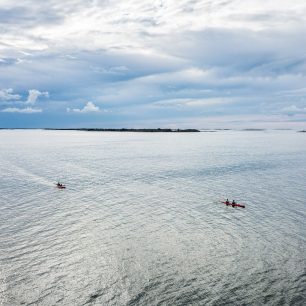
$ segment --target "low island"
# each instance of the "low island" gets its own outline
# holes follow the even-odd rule
[[[72,131],[70,130],[81,131],[100,132],[175,132],[173,133],[182,132],[200,132],[199,130],[195,129],[180,129],[160,128],[153,129],[147,128],[140,129],[128,128],[122,128],[118,129],[114,128],[57,128],[47,128],[44,130],[63,130]]]

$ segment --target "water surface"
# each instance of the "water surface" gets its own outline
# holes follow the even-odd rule
[[[21,130],[2,131],[0,138],[0,305],[131,305],[305,305],[306,301],[306,227],[305,222],[306,178],[306,134],[290,131],[222,131],[215,133],[135,133]],[[219,202],[227,197],[246,205],[246,209],[228,207]],[[53,185],[60,178],[67,186],[67,190],[59,190]]]

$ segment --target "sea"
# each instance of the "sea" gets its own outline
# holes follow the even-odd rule
[[[306,305],[306,134],[291,130],[226,130],[186,133],[98,132],[41,130],[0,130],[0,306],[26,305],[127,305]],[[243,204],[245,208],[227,206],[222,203],[227,198]],[[66,185],[66,189],[58,189],[55,185],[58,180]]]

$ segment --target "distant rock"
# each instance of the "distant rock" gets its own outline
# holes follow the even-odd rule
[[[243,129],[243,131],[264,131],[267,129],[253,128],[245,128],[247,129]]]

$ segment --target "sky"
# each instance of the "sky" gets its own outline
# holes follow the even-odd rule
[[[306,129],[306,0],[136,0],[26,0],[20,1],[0,0],[0,128],[38,128],[42,127],[65,128],[93,127],[110,128],[204,128],[283,128]]]

